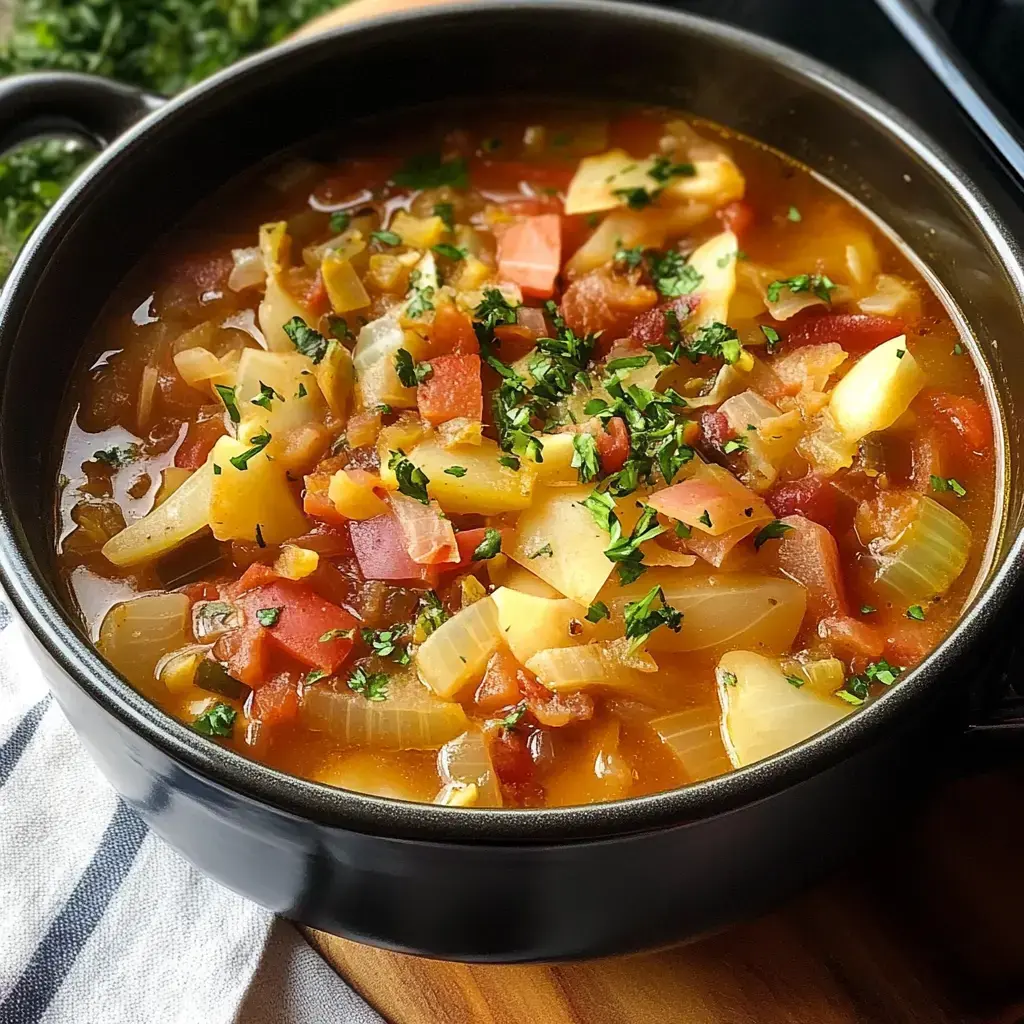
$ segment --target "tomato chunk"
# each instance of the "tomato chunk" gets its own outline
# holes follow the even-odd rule
[[[975,455],[982,455],[992,447],[992,425],[988,410],[980,401],[964,396],[944,392],[926,391],[920,397],[919,402],[933,414],[936,423],[949,439],[959,444],[961,448]]]
[[[616,416],[609,419],[602,429],[598,430],[595,439],[602,471],[606,473],[617,472],[622,469],[629,455],[629,437],[624,419]]]
[[[619,278],[601,268],[573,281],[563,297],[561,310],[567,324],[577,335],[601,331],[598,347],[599,354],[606,354],[614,341],[629,335],[637,317],[653,307],[657,301],[657,293],[651,288]],[[664,317],[661,318],[662,334],[664,331]]]
[[[790,516],[802,516],[829,529],[835,525],[838,509],[837,494],[827,479],[810,474],[800,479],[780,482],[771,487],[764,496],[769,507],[776,517],[781,519]]]
[[[483,407],[483,393],[481,375],[481,363],[479,355],[449,355],[431,359],[432,374],[418,386],[417,399],[421,416],[434,426],[452,419],[463,417],[478,421],[482,419]]]
[[[254,691],[249,709],[249,717],[267,726],[281,725],[294,720],[298,716],[299,706],[297,688],[297,681],[291,673],[279,673],[264,685]]]
[[[430,340],[429,359],[445,355],[470,355],[479,353],[479,343],[473,328],[472,320],[467,314],[459,310],[451,302],[438,306],[431,329]]]
[[[210,452],[220,437],[226,434],[222,415],[218,415],[197,419],[189,424],[185,437],[175,453],[174,465],[179,468],[193,470],[197,469],[204,464]]]
[[[666,339],[667,329],[669,324],[666,314],[672,312],[680,324],[686,322],[700,300],[694,296],[682,296],[636,317],[630,327],[629,336],[643,346],[663,343]]]
[[[265,631],[255,623],[248,623],[222,636],[217,642],[213,651],[214,656],[225,663],[228,673],[233,677],[253,688],[258,687],[266,679],[269,661],[269,650]]]
[[[480,711],[487,714],[516,704],[520,697],[519,682],[517,678],[518,663],[512,654],[506,650],[501,650],[494,653],[489,660],[482,680],[475,693],[474,701]]]
[[[329,473],[318,472],[308,475],[304,478],[305,490],[303,497],[303,510],[306,515],[319,520],[337,525],[343,525],[348,521],[337,509],[329,498],[328,491],[331,477]]]
[[[835,342],[850,354],[860,355],[903,333],[906,326],[902,318],[878,315],[842,313],[820,315],[812,312],[806,315],[787,333],[783,332],[783,339],[790,350],[801,346],[824,344]]]
[[[369,520],[349,523],[349,532],[361,575],[367,580],[388,580],[432,582],[436,579],[436,568],[415,563],[408,554],[401,526],[393,515],[386,514]]]
[[[349,655],[354,642],[354,635],[321,639],[326,635],[339,630],[355,630],[359,623],[351,614],[320,596],[308,585],[293,580],[280,579],[249,592],[238,602],[245,612],[247,625],[258,621],[257,613],[262,609],[280,608],[276,621],[268,626],[260,624],[271,644],[307,666],[327,672],[335,672]]]
[[[498,239],[498,270],[500,278],[519,285],[524,295],[537,298],[549,298],[553,294],[555,282],[561,266],[561,224],[559,216],[552,213],[525,218],[509,226]]]

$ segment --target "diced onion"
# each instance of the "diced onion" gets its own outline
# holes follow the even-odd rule
[[[717,703],[688,708],[651,719],[648,724],[658,737],[679,761],[691,783],[729,772],[732,766],[723,745],[721,735],[721,710]]]
[[[859,309],[866,314],[892,316],[906,315],[915,311],[919,306],[920,301],[912,286],[902,279],[893,275],[879,274],[875,280],[874,292],[860,299],[857,304]]]
[[[307,687],[302,696],[300,715],[307,727],[326,732],[338,743],[348,745],[364,745],[381,749],[436,749],[466,730],[469,724],[461,705],[440,700],[407,673],[389,680],[386,700],[374,701],[343,688],[335,690],[324,684]]]
[[[210,523],[210,502],[214,475],[212,462],[209,460],[161,504],[144,517],[134,522],[110,539],[103,547],[102,552],[107,559],[118,566],[130,566],[154,559],[178,546]]]
[[[409,557],[418,564],[429,565],[458,562],[460,558],[452,522],[443,516],[436,500],[427,505],[400,492],[393,492],[388,495],[391,507],[401,527]]]
[[[773,517],[765,502],[722,467],[712,464],[701,463],[690,478],[650,495],[649,504],[660,513],[683,522],[695,530],[714,536],[723,535],[738,528],[745,528],[744,536],[760,524],[770,521]]]
[[[322,279],[334,312],[341,314],[364,308],[369,305],[370,299],[360,278],[350,261],[341,257],[336,252],[328,252],[324,257],[321,266]]]
[[[416,666],[423,681],[440,697],[451,698],[471,682],[478,682],[482,676],[489,658],[502,643],[496,607],[493,600],[489,597],[463,609],[436,629],[419,648],[416,655]]]
[[[799,415],[792,416],[787,420],[780,414],[780,410],[753,391],[748,390],[725,401],[719,410],[726,417],[733,432],[746,441],[746,469],[742,475],[743,482],[759,492],[766,489],[776,480],[779,466],[795,447],[803,428]],[[761,428],[770,423],[773,429],[766,431]]]
[[[593,626],[584,619],[588,609],[568,599],[551,599],[502,586],[495,590],[492,597],[497,609],[500,633],[518,662],[525,663],[541,650],[579,645],[587,640]]]
[[[875,540],[870,547],[881,563],[875,578],[906,600],[919,601],[944,593],[964,570],[969,556],[971,537],[970,529],[959,517],[929,497],[921,495],[916,514],[909,525],[892,541]]]
[[[416,392],[414,388],[406,388],[398,378],[394,363],[396,352],[405,345],[405,334],[396,317],[389,315],[370,322],[361,328],[353,353],[353,362],[357,389],[364,409],[373,409],[382,403],[401,408],[414,408],[416,404]]]
[[[829,377],[847,359],[847,354],[840,345],[834,342],[820,345],[804,346],[791,351],[775,361],[772,368],[790,395],[809,390],[818,391],[824,390]]]
[[[804,658],[784,659],[781,665],[782,670],[785,675],[802,681],[821,696],[830,696],[843,687],[845,678],[845,670],[842,662],[836,658]]]
[[[438,755],[438,773],[446,784],[461,787],[476,786],[476,806],[491,807],[501,807],[503,803],[500,785],[489,754],[486,741],[480,730],[473,728],[443,745]]]
[[[228,278],[228,287],[233,291],[238,292],[262,284],[266,278],[266,270],[260,248],[257,246],[232,250],[233,267]]]
[[[104,658],[133,684],[141,689],[150,689],[155,677],[156,666],[169,651],[179,650],[191,639],[190,626],[190,601],[183,593],[169,593],[139,597],[114,606],[107,614],[101,626],[97,647]]]
[[[726,654],[720,661],[717,673],[723,716],[722,734],[726,749],[734,767],[743,767],[795,745],[841,720],[852,709],[835,698],[822,696],[809,687],[797,687],[788,682],[778,662],[751,652],[738,650]]]

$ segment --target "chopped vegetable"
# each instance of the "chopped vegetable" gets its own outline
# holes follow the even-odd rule
[[[473,603],[440,625],[430,634],[417,651],[416,666],[422,680],[439,696],[447,699],[453,697],[469,684],[480,681],[489,658],[502,642],[496,605],[491,597]]]

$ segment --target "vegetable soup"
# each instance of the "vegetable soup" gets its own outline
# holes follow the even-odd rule
[[[212,740],[292,774],[365,793],[468,807],[554,806],[621,799],[709,778],[783,750],[855,712],[924,658],[954,626],[981,572],[996,510],[993,424],[972,347],[905,253],[850,200],[785,157],[715,126],[667,112],[579,109],[553,114],[445,112],[363,124],[262,167],[231,185],[169,235],[109,300],[72,388],[59,491],[58,558],[70,597],[103,656],[149,699]]]

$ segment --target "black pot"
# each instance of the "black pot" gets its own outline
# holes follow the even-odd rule
[[[0,412],[0,580],[26,623],[35,651],[66,714],[113,785],[162,837],[206,873],[277,912],[350,938],[437,957],[484,961],[519,961],[616,953],[689,937],[759,911],[843,860],[932,775],[968,723],[971,681],[999,645],[993,623],[1020,576],[1023,485],[1017,400],[1024,398],[1024,358],[1019,347],[996,342],[1023,337],[1024,276],[1016,246],[969,179],[886,104],[800,55],[734,29],[685,15],[616,3],[499,1],[364,23],[247,60],[167,103],[106,82],[73,75],[34,76],[0,82],[0,146],[43,130],[69,129],[110,145],[51,212],[17,263],[0,305],[0,368],[6,380]],[[684,789],[612,804],[552,810],[465,810],[372,798],[288,777],[214,745],[151,705],[103,663],[60,600],[53,557],[54,490],[62,395],[89,326],[110,291],[161,233],[225,180],[271,153],[352,117],[426,101],[511,94],[647,101],[690,110],[755,136],[807,162],[869,206],[921,255],[971,325],[998,383],[1005,500],[992,569],[955,633],[902,683],[831,730],[750,768]]]

